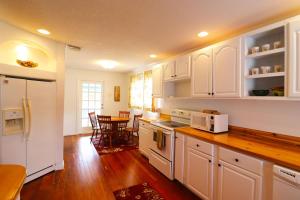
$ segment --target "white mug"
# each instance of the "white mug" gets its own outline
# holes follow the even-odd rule
[[[270,44],[266,44],[262,45],[262,51],[266,51],[270,50],[270,46],[271,48]]]
[[[260,69],[261,67],[262,74],[270,73],[271,71],[271,67],[269,66],[261,66]]]
[[[276,41],[273,43],[273,47],[274,49],[282,47],[281,46],[281,41]]]
[[[260,47],[258,46],[253,47],[251,48],[251,52],[252,54],[257,53],[260,51]]]
[[[282,65],[274,65],[274,72],[282,72],[283,70],[283,69]]]

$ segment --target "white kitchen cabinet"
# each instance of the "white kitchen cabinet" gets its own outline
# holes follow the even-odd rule
[[[217,194],[218,196],[218,200],[230,200],[234,199],[253,200],[262,200],[262,191],[263,187],[262,183],[263,175],[263,161],[250,156],[223,148],[219,147],[219,158],[218,165],[219,169],[218,172],[218,190]]]
[[[174,79],[175,77],[175,61],[169,61],[171,62],[164,63],[163,66],[163,80],[165,81],[169,81]]]
[[[190,68],[191,68],[190,65],[191,60],[190,55],[179,56],[175,61],[175,79],[179,80],[180,79],[186,79],[190,78],[191,71]]]
[[[215,45],[213,48],[213,96],[220,97],[240,97],[241,93],[241,57],[240,53],[241,49],[241,38],[240,37],[232,39]]]
[[[223,161],[219,161],[218,182],[218,190],[217,194],[218,196],[218,200],[241,200],[239,199],[246,200],[260,200],[261,198],[262,178],[258,175],[248,171],[236,166],[230,164]]]
[[[184,154],[185,150],[184,135],[176,132],[175,149],[175,180],[176,178],[179,182],[184,183]]]
[[[300,19],[292,21],[289,24],[289,92],[288,96],[293,97],[300,97]]]
[[[152,70],[152,93],[153,97],[158,97],[158,98],[163,96],[163,70],[161,65],[156,65]]]
[[[205,200],[213,199],[212,198],[212,176],[213,178],[212,156],[202,153],[190,147],[187,148],[186,163],[186,179],[185,184],[187,187],[201,198]]]
[[[177,57],[176,60],[168,62],[163,65],[164,73],[164,81],[172,81],[188,79],[190,78],[191,71],[190,68],[190,55],[185,55],[183,56]]]
[[[150,147],[152,140],[152,129],[150,128],[150,124],[141,120],[139,122],[139,151],[144,155],[147,157],[149,157],[150,153]]]
[[[191,64],[192,70],[192,82],[191,86],[192,88],[192,92],[191,92],[193,97],[210,97],[212,92],[212,62],[213,61],[212,56],[212,48],[208,48],[202,49],[196,52],[192,55],[192,60]]]

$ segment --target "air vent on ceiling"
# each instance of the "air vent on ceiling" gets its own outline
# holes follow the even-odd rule
[[[69,49],[75,50],[78,51],[82,50],[81,49],[81,47],[69,44],[66,45],[70,48]]]

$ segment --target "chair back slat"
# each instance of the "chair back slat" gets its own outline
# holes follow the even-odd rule
[[[130,114],[130,112],[128,111],[119,111],[119,117],[124,118],[129,118]]]
[[[89,113],[88,113],[91,124],[93,129],[96,129],[98,125],[97,124],[97,120],[95,112],[91,112]]]
[[[112,129],[112,125],[111,116],[99,115],[97,117],[99,125],[101,131],[111,131]]]

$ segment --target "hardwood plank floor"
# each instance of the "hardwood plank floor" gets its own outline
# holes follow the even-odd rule
[[[77,136],[69,136],[65,137],[64,155],[65,169],[60,171],[52,172],[40,178],[29,183],[25,184],[21,192],[21,200],[50,200],[62,199],[67,200],[72,199],[91,200],[93,199],[110,200],[114,199],[113,191],[145,182],[150,183],[165,199],[176,200],[200,200],[182,185],[176,181],[171,181],[161,174],[154,168],[148,164],[148,160],[143,157],[137,150],[126,151],[113,154],[99,156],[89,140],[90,136],[79,135]]]

